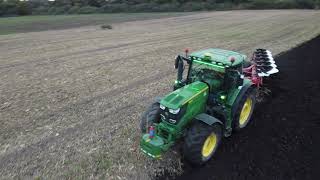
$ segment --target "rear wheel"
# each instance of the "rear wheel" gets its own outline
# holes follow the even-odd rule
[[[140,121],[140,128],[142,133],[147,133],[148,128],[154,123],[159,123],[160,121],[160,104],[157,102],[153,102],[143,114]]]
[[[183,150],[185,156],[187,160],[194,164],[200,165],[208,161],[213,156],[217,149],[221,141],[222,134],[222,130],[220,125],[216,123],[217,124],[210,125],[212,126],[199,122],[197,122],[189,129],[185,138],[185,140]]]
[[[238,107],[235,114],[234,119],[234,129],[238,131],[245,127],[246,127],[250,120],[255,106],[256,100],[256,90],[253,88],[249,89],[248,89],[241,99]]]

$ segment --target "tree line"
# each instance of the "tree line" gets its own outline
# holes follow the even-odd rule
[[[241,9],[320,9],[320,0],[0,0],[0,16],[32,15],[45,15],[50,14],[54,15],[59,14],[79,14],[102,13],[133,12],[177,12],[218,10]]]

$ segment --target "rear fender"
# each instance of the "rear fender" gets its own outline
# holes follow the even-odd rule
[[[161,103],[160,102],[163,97],[159,97],[159,96],[155,98],[155,102]]]
[[[211,126],[212,125],[216,123],[220,124],[223,128],[223,123],[218,119],[205,113],[200,113],[202,114],[198,114],[195,118],[196,120],[201,121],[206,124]]]
[[[254,85],[249,83],[247,84],[246,84],[243,86],[238,94],[236,99],[233,104],[231,111],[232,117],[234,116],[235,112],[238,108],[240,104],[240,102],[243,96],[249,89],[254,87]]]

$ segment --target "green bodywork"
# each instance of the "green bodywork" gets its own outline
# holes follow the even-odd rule
[[[237,52],[227,50],[219,49],[206,49],[206,50],[195,52],[189,55],[193,58],[191,59],[197,59],[201,61],[203,61],[205,58],[206,54],[211,54],[212,64],[218,64],[222,65],[223,64],[227,66],[237,66],[241,64],[246,58],[246,56]],[[235,58],[235,63],[234,61],[231,65],[230,58],[233,57]]]
[[[232,108],[242,88],[251,85],[251,80],[241,78],[242,64],[246,56],[236,52],[218,49],[209,49],[201,51],[195,52],[184,58],[188,63],[189,67],[185,79],[178,78],[174,86],[176,90],[166,95],[159,101],[161,110],[161,122],[154,124],[156,131],[155,136],[150,139],[149,134],[144,134],[140,140],[141,150],[146,154],[154,158],[160,158],[162,153],[166,151],[178,140],[183,137],[187,128],[191,125],[193,121],[202,121],[207,124],[220,123],[224,128],[224,135],[227,136],[231,135],[233,117]],[[214,117],[208,111],[218,113],[226,118],[221,119]],[[175,115],[169,111],[175,112],[180,111]],[[184,68],[181,64],[180,70]],[[235,81],[229,81],[230,78]]]

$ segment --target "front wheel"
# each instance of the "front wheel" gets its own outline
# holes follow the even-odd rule
[[[216,151],[221,141],[222,135],[222,130],[220,125],[218,124],[209,125],[199,122],[197,122],[189,129],[185,138],[183,150],[185,156],[187,160],[194,164],[200,165],[210,160]]]
[[[142,116],[140,122],[140,128],[142,133],[147,133],[149,127],[155,123],[159,123],[160,121],[160,103],[156,102],[153,102]]]

